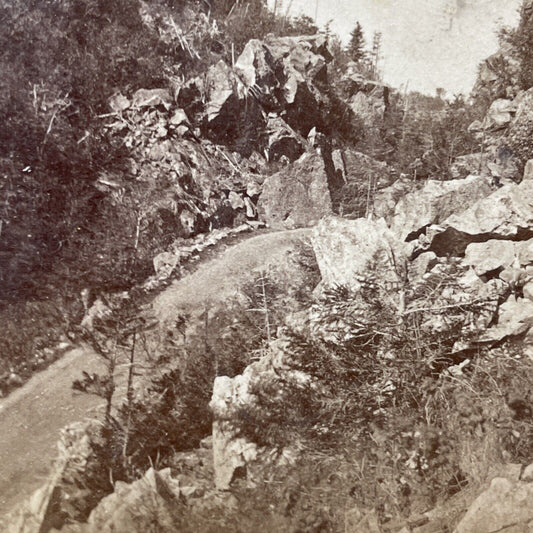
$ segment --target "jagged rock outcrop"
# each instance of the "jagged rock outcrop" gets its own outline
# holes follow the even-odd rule
[[[158,472],[151,467],[142,478],[130,484],[117,482],[113,493],[105,497],[90,514],[87,524],[77,530],[86,533],[143,533],[149,531],[157,531],[163,533],[170,533],[175,531],[179,519],[181,498],[179,482],[171,478],[169,469]]]
[[[514,102],[516,106],[516,113],[506,133],[506,141],[512,148],[513,155],[517,157],[523,164],[533,156],[530,139],[533,128],[533,87],[526,91],[519,93]]]
[[[139,226],[156,228],[165,235],[161,240],[171,237],[192,237],[207,230],[236,225],[256,217],[255,205],[257,192],[253,198],[247,194],[248,183],[252,183],[260,187],[265,159],[256,152],[246,159],[204,139],[200,139],[191,124],[185,110],[176,104],[168,89],[139,89],[130,100],[120,94],[114,95],[108,102],[113,113],[106,117],[104,126],[111,143],[123,144],[130,149],[130,158],[126,161],[130,172],[120,176],[109,173],[102,173],[95,185],[99,192],[110,196],[127,191],[127,197],[143,207],[139,218]],[[243,203],[237,205],[230,200],[236,193],[242,197]],[[236,120],[231,117],[230,125]]]
[[[501,271],[513,265],[520,267],[525,267],[533,262],[533,238],[527,241],[517,242],[505,240],[496,240],[492,239],[485,242],[469,244],[465,251],[465,257],[462,263],[473,267],[476,273],[480,276],[495,271]]]
[[[270,389],[274,386],[282,396],[284,387],[279,387],[281,375],[286,387],[289,383],[308,384],[310,378],[302,372],[292,368],[291,357],[287,341],[281,337],[270,344],[268,352],[260,360],[249,365],[242,374],[232,378],[224,376],[216,377],[212,398],[209,405],[213,415],[213,440],[214,482],[217,489],[228,490],[237,474],[250,480],[258,477],[268,466],[289,464],[294,462],[298,450],[284,449],[270,449],[258,446],[243,435],[243,428],[253,420],[252,412],[257,412],[258,397],[255,391],[259,388]]]
[[[513,98],[519,92],[520,62],[515,56],[510,44],[503,42],[498,51],[490,56],[479,65],[478,77],[472,92],[472,96],[482,97],[492,100],[499,98]]]
[[[266,129],[268,137],[268,152],[270,161],[278,161],[284,157],[292,162],[298,159],[303,153],[307,147],[306,140],[287,124],[283,119],[273,113],[268,118]]]
[[[470,176],[465,179],[446,181],[428,181],[421,189],[406,195],[397,202],[390,222],[391,228],[401,239],[411,239],[431,224],[440,224],[453,214],[457,215],[478,200],[487,197],[493,190],[489,181],[485,178],[477,176]]]
[[[484,242],[491,239],[522,240],[530,238],[533,234],[533,182],[527,180],[518,185],[510,184],[505,186],[485,198],[478,201],[460,214],[453,214],[443,222],[441,227],[430,228],[429,232],[431,244],[429,249],[440,255],[451,253],[458,255],[462,255],[468,245],[474,242]]]
[[[518,297],[511,295],[506,302],[500,305],[499,310],[498,322],[481,335],[477,342],[488,343],[498,342],[506,338],[520,336],[528,332],[533,326],[533,302],[528,299]]]
[[[327,100],[315,86],[315,82],[328,80],[326,65],[332,57],[328,50],[326,37],[321,35],[302,37],[267,37],[264,41],[250,40],[232,68],[222,61],[210,67],[206,75],[189,81],[181,87],[178,96],[178,103],[185,111],[194,124],[199,125],[206,135],[216,141],[233,147],[242,153],[249,155],[254,150],[272,149],[272,159],[280,152],[275,139],[269,138],[268,125],[268,113],[273,113],[300,134],[306,136],[312,127],[323,122],[322,104]]]
[[[485,116],[483,124],[484,129],[490,131],[495,131],[507,127],[511,122],[517,110],[517,103],[511,100],[505,99],[498,99],[493,101]]]

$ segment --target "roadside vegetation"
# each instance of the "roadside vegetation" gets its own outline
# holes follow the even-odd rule
[[[0,9],[0,67],[6,74],[0,81],[0,291],[0,393],[5,394],[59,355],[50,348],[74,339],[86,341],[106,362],[107,374],[84,374],[73,388],[106,399],[105,414],[94,441],[97,469],[70,481],[79,491],[71,518],[84,521],[100,497],[112,491],[114,482],[137,480],[150,466],[180,469],[179,454],[197,448],[210,433],[212,420],[208,405],[216,376],[234,377],[266,353],[278,334],[287,340],[294,369],[311,377],[308,383],[273,382],[255,384],[256,406],[241,413],[242,436],[264,447],[296,446],[301,453],[295,465],[272,471],[270,477],[251,488],[237,480],[231,493],[243,504],[215,512],[184,509],[180,531],[272,531],[301,533],[342,531],[353,509],[372,509],[374,519],[383,525],[430,509],[464,489],[481,484],[495,463],[529,463],[533,457],[532,362],[522,355],[519,343],[506,342],[490,350],[475,346],[459,352],[455,347],[472,339],[464,319],[483,315],[487,302],[435,309],[436,286],[422,285],[426,305],[398,320],[399,289],[385,291],[370,284],[356,293],[344,286],[331,287],[319,299],[305,291],[290,295],[265,271],[243,290],[243,299],[204,313],[202,326],[187,338],[188,316],[182,318],[155,351],[149,341],[154,325],[141,311],[135,285],[151,273],[153,256],[168,247],[172,236],[162,218],[153,217],[141,230],[141,213],[149,213],[150,194],[128,182],[119,192],[106,193],[94,185],[102,174],[123,177],[131,173],[131,147],[114,142],[104,127],[109,97],[119,93],[131,96],[138,88],[174,88],[177,80],[199,74],[222,58],[231,64],[250,38],[317,32],[308,18],[291,19],[269,11],[262,0],[154,1],[121,0],[112,4],[97,0],[68,0],[50,3],[14,1]],[[379,38],[367,49],[361,26],[356,25],[348,48],[333,35],[332,86],[326,89],[332,103],[325,120],[332,147],[354,147],[412,178],[414,188],[427,179],[451,180],[454,158],[484,149],[467,127],[485,111],[484,102],[390,92],[382,120],[367,128],[358,120],[344,122],[346,107],[340,104],[356,90],[344,75],[352,67],[385,92],[378,70]],[[78,328],[86,310],[78,294],[87,287],[97,293],[130,290],[109,315],[96,318],[91,329]],[[529,88],[531,26],[524,18],[518,30],[504,34],[524,69],[520,87]],[[314,327],[292,327],[285,319],[291,311],[313,311]],[[298,255],[312,282],[320,282],[315,260],[308,249]],[[119,365],[129,368],[125,393],[119,396],[114,372]],[[527,126],[514,137],[525,159],[531,146]],[[453,268],[437,281],[438,288],[454,286]],[[427,327],[437,315],[446,328]],[[362,175],[359,196],[372,178]],[[138,387],[136,368],[142,368],[144,382]],[[166,186],[157,182],[154,195]],[[367,196],[364,212],[371,212]]]

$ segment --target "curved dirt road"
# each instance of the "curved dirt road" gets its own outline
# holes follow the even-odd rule
[[[100,398],[71,390],[72,381],[81,377],[81,371],[103,372],[103,361],[88,347],[80,347],[69,352],[43,372],[36,375],[22,387],[0,402],[0,530],[2,530],[2,517],[17,504],[42,485],[47,476],[56,453],[56,444],[60,429],[70,423],[95,415],[104,402]],[[214,250],[215,254],[208,257],[193,272],[174,282],[153,300],[153,310],[161,322],[176,312],[202,311],[207,303],[222,300],[233,292],[240,282],[249,278],[253,271],[269,264],[277,264],[299,242],[310,234],[309,228],[253,236],[237,244],[224,248]]]

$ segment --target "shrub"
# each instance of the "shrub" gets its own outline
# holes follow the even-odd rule
[[[517,29],[507,29],[501,32],[500,39],[511,47],[511,56],[517,59],[519,64],[518,73],[519,78],[518,81],[521,89],[526,90],[533,86],[533,17],[531,11],[531,6],[529,2],[524,1],[520,12],[520,20]]]
[[[466,460],[465,450],[478,447],[485,450],[493,442],[490,459],[476,456],[476,469],[484,469],[512,443],[515,448],[507,453],[526,462],[531,451],[526,444],[532,428],[523,420],[502,432],[497,440],[491,438],[504,417],[506,394],[500,390],[513,374],[515,363],[503,365],[498,373],[487,368],[480,353],[472,369],[467,361],[457,369],[453,366],[467,357],[453,352],[455,341],[469,339],[464,304],[442,311],[435,301],[434,280],[427,280],[429,285],[407,295],[407,310],[400,321],[394,295],[387,297],[377,285],[364,285],[356,294],[342,286],[329,290],[313,310],[313,333],[289,333],[290,370],[302,371],[310,380],[293,379],[283,373],[269,380],[258,379],[251,387],[257,401],[241,413],[241,432],[250,440],[269,447],[296,446],[310,454],[331,456],[349,450],[345,460],[358,465],[358,474],[345,489],[351,491],[353,502],[362,508],[374,507],[382,521],[400,515],[407,516],[421,507],[427,508],[457,492],[467,483],[481,482]],[[473,418],[476,430],[468,436],[461,429],[466,423],[453,415],[460,411],[457,402],[476,413]],[[453,269],[437,283],[453,287]],[[435,313],[448,325],[437,333],[429,324],[441,322]],[[469,309],[475,315],[484,315],[483,305]],[[411,313],[408,298],[413,298],[419,311]],[[524,392],[530,386],[524,382],[519,386]]]

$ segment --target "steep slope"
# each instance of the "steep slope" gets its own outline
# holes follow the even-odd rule
[[[104,371],[104,361],[88,348],[76,348],[45,371],[36,375],[25,385],[0,403],[0,423],[3,430],[0,435],[0,460],[2,465],[0,481],[0,518],[40,486],[49,473],[52,462],[56,455],[56,443],[60,430],[67,425],[85,418],[99,416],[104,401],[98,397],[72,391],[72,382],[79,378],[82,370],[90,373]],[[240,287],[253,279],[254,272],[282,263],[294,248],[308,237],[310,230],[302,229],[289,232],[273,233],[251,237],[240,243],[229,247],[225,250],[218,246],[218,253],[203,264],[191,267],[196,271],[174,282],[156,298],[153,304],[153,312],[160,322],[161,329],[165,330],[176,316],[184,313],[202,315],[206,305],[213,307],[238,293]],[[125,368],[117,370],[117,380],[123,388]]]

